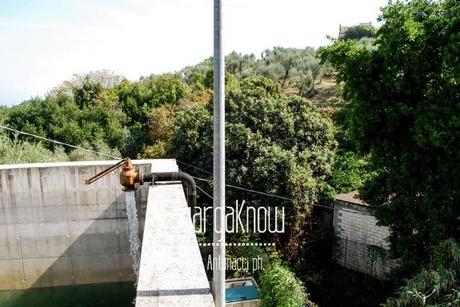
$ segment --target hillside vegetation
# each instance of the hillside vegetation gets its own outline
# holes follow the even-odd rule
[[[272,276],[255,273],[257,280],[262,281],[263,299],[265,306],[299,306],[321,302],[322,306],[376,306],[384,302],[387,306],[460,306],[459,275],[460,199],[459,173],[460,89],[459,45],[460,3],[454,0],[414,0],[390,4],[382,10],[380,29],[355,29],[343,38],[320,50],[276,47],[263,51],[260,57],[233,52],[226,56],[226,173],[228,182],[241,189],[227,188],[227,205],[239,200],[269,207],[284,206],[288,217],[285,234],[228,234],[230,239],[238,235],[238,242],[276,242],[276,249],[236,248],[229,251],[229,256],[257,254],[266,259],[271,271],[292,286],[292,293],[280,286],[281,282]],[[43,98],[33,98],[10,108],[0,107],[0,123],[11,128],[78,146],[114,157],[149,158],[177,158],[180,169],[203,179],[212,180],[212,86],[213,82],[212,59],[206,60],[173,73],[147,76],[133,82],[106,71],[75,76],[59,85]],[[311,213],[314,205],[330,206],[336,193],[356,190],[375,210],[379,223],[390,228],[391,251],[388,256],[401,259],[402,264],[390,277],[390,282],[377,281],[335,266],[331,258],[332,237],[319,230]],[[0,134],[1,163],[108,158],[3,130]],[[210,204],[211,183],[200,181],[199,203],[202,207]],[[231,272],[229,276],[242,276],[242,272]],[[209,241],[209,233],[198,239]],[[393,285],[401,286],[397,292],[393,292]],[[256,194],[252,190],[263,191],[266,195]]]

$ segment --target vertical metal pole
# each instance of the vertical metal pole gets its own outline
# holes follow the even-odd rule
[[[216,307],[225,307],[225,201],[225,90],[224,59],[222,47],[222,0],[214,0],[214,54],[213,58],[214,70],[214,93],[213,97],[214,115],[214,130],[213,153],[213,210],[214,214],[213,229],[213,256],[214,260],[213,273],[213,294]]]

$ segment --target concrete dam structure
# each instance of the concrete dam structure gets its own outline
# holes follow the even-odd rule
[[[118,161],[79,162],[0,165],[0,290],[23,289],[127,281],[134,281],[136,277],[132,267],[125,196],[119,181],[118,172],[114,172],[90,185],[85,185],[85,180]],[[213,306],[213,302],[181,182],[160,183],[153,186],[146,183],[135,191],[142,249],[137,290],[136,306]],[[133,160],[134,165],[146,172],[177,172],[176,160]]]

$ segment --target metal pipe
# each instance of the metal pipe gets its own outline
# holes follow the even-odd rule
[[[97,180],[113,171],[120,167],[124,165],[127,160],[125,157],[124,159],[104,170],[94,176],[90,178],[85,180],[85,184],[89,185]]]
[[[130,158],[125,158],[85,181],[86,184],[90,184],[106,175],[120,167],[122,167],[122,171],[120,173],[120,184],[124,187],[123,191],[132,191],[136,190],[136,183],[141,185],[146,181],[155,184],[156,181],[181,181],[186,191],[188,205],[191,207],[191,216],[193,221],[197,199],[196,185],[193,177],[186,173],[180,172],[162,172],[145,174],[141,169],[136,169],[132,164]]]
[[[191,214],[192,220],[195,213],[195,209],[197,201],[197,193],[195,180],[189,174],[182,172],[160,172],[156,173],[149,173],[143,174],[142,178],[140,178],[140,185],[144,182],[150,182],[154,184],[158,181],[180,181],[185,187],[187,198],[187,202],[191,209]]]
[[[217,267],[213,267],[213,294],[216,307],[225,307],[225,231],[226,227],[225,222],[225,78],[224,71],[225,71],[223,50],[222,45],[222,0],[214,0],[214,51],[213,62],[214,66],[213,75],[214,86],[213,105],[214,132],[213,147],[213,176],[214,180],[213,191],[213,258],[213,263],[218,263]]]

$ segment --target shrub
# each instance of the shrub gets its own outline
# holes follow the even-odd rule
[[[33,143],[19,140],[16,136],[12,139],[8,138],[5,134],[0,134],[0,164],[29,163],[46,162],[63,161],[67,161],[68,158],[62,147],[55,147],[54,152],[46,148],[40,143]]]
[[[274,263],[264,273],[261,280],[261,299],[263,307],[280,307],[315,306],[308,298],[303,285],[301,281],[296,278],[295,274],[285,267],[278,263]]]

